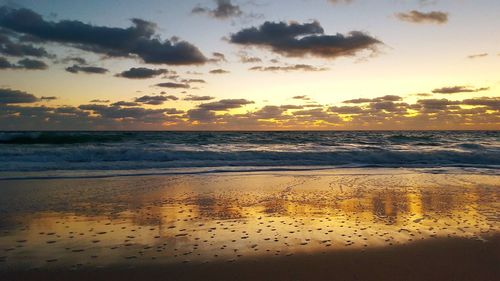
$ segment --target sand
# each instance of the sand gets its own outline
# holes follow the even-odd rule
[[[112,280],[116,279],[141,280],[153,279],[178,280],[482,280],[498,280],[500,259],[499,237],[500,229],[499,176],[472,171],[455,170],[441,171],[410,169],[337,169],[316,171],[231,173],[129,177],[0,181],[0,280]]]

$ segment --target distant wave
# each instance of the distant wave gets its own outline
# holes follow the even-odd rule
[[[0,134],[0,144],[72,144],[98,142],[115,142],[120,141],[124,138],[119,134],[110,134],[80,133],[82,132],[74,133],[69,133],[67,132],[63,133],[41,132],[4,132]]]
[[[500,151],[472,151],[468,152],[450,151],[398,151],[376,150],[324,152],[265,152],[251,151],[229,152],[197,151],[177,151],[107,148],[96,148],[72,149],[49,151],[42,154],[35,153],[16,156],[3,152],[2,158],[10,163],[10,165],[0,164],[0,171],[32,170],[107,169],[111,170],[122,169],[165,168],[192,167],[245,166],[337,166],[343,165],[360,166],[415,167],[464,166],[500,166]]]
[[[500,132],[278,132],[219,132],[81,132],[30,132],[26,133],[4,132],[0,134],[0,172],[75,170],[115,170],[188,168],[201,167],[278,167],[309,166],[354,167],[483,167],[497,169],[500,165]]]

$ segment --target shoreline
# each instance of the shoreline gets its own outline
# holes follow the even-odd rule
[[[62,170],[7,172],[0,171],[0,181],[46,180],[97,179],[128,177],[148,177],[201,175],[234,174],[247,173],[250,175],[260,173],[286,173],[301,172],[322,173],[324,172],[338,175],[342,174],[341,171],[347,174],[366,173],[370,174],[377,173],[384,171],[388,174],[396,172],[415,173],[415,172],[426,173],[445,173],[468,174],[486,174],[494,176],[500,176],[500,167],[494,166],[416,166],[412,167],[400,166],[376,166],[372,165],[368,166],[298,166],[232,166],[208,167],[157,168],[155,169],[109,170],[105,172],[97,170]]]

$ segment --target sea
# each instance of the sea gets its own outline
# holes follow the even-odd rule
[[[346,168],[417,168],[435,171],[455,169],[468,170],[479,170],[486,173],[498,174],[500,166],[500,131],[301,131],[245,132],[138,132],[116,131],[97,132],[81,131],[52,131],[48,132],[0,132],[0,179],[131,176],[136,175],[200,173],[218,172],[294,170]]]

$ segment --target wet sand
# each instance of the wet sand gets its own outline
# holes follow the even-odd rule
[[[426,170],[392,169],[338,169],[318,171],[234,173],[81,179],[24,180],[2,181],[0,189],[0,274],[1,280],[112,280],[116,279],[221,280],[312,280],[498,280],[500,217],[500,176],[490,174],[457,172],[439,173]]]
[[[284,257],[264,257],[252,259],[244,259],[233,262],[218,262],[203,264],[167,264],[160,266],[147,265],[133,266],[115,266],[103,268],[89,268],[78,270],[58,269],[41,269],[25,271],[5,271],[0,273],[1,280],[48,280],[55,281],[62,280],[151,280],[409,280],[497,280],[500,273],[499,263],[500,259],[500,237],[493,237],[487,242],[481,242],[456,238],[430,240],[392,247],[373,249],[364,251],[348,250]]]

